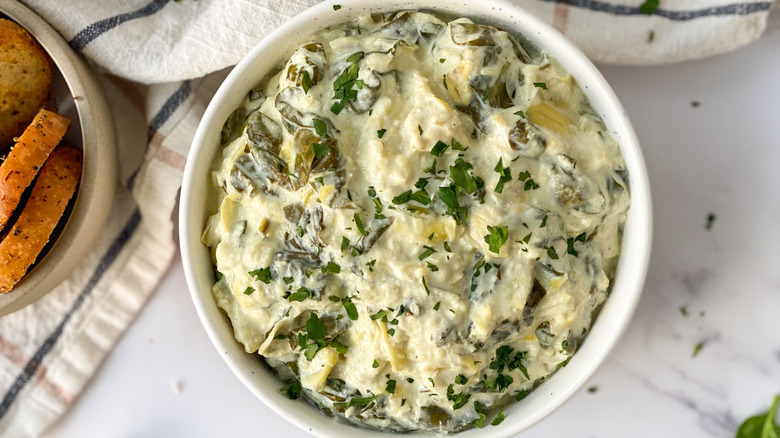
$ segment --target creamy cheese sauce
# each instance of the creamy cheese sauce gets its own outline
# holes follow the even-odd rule
[[[215,301],[229,315],[237,339],[249,353],[259,353],[280,376],[289,397],[301,395],[327,412],[367,427],[451,432],[485,425],[503,416],[502,406],[527,394],[568,361],[587,334],[596,310],[606,300],[619,255],[622,230],[630,200],[621,151],[573,78],[557,62],[518,36],[462,18],[453,20],[419,11],[367,16],[314,34],[308,43],[293,52],[282,69],[262,82],[227,121],[222,136],[224,148],[212,178],[220,203],[202,238],[212,250],[218,278],[213,290]]]

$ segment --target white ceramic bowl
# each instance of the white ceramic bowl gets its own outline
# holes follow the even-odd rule
[[[623,249],[612,291],[590,333],[569,364],[527,397],[506,409],[506,420],[498,426],[461,432],[458,437],[504,437],[522,431],[549,414],[585,383],[615,344],[630,320],[640,296],[648,264],[651,238],[651,207],[647,174],[638,143],[624,110],[603,77],[586,57],[559,33],[518,7],[502,0],[460,2],[429,0],[400,1],[354,0],[336,0],[321,3],[302,13],[269,35],[240,62],[223,83],[209,105],[196,132],[186,165],[181,197],[180,240],[186,277],[196,309],[209,336],[228,366],[253,393],[284,418],[315,435],[325,437],[369,437],[387,434],[354,427],[327,417],[301,400],[290,401],[280,393],[281,382],[263,365],[259,356],[245,353],[243,346],[234,340],[232,328],[227,317],[216,305],[211,295],[214,273],[207,248],[199,241],[207,219],[216,209],[210,182],[210,172],[220,145],[220,132],[225,120],[240,103],[250,89],[308,36],[320,28],[350,20],[360,13],[414,9],[438,10],[483,21],[522,34],[554,57],[574,76],[620,145],[628,170],[632,201],[623,237]],[[332,4],[341,4],[342,8],[335,12]]]
[[[51,58],[53,78],[52,94],[56,104],[55,110],[71,119],[71,125],[62,142],[82,149],[83,157],[83,169],[73,208],[58,234],[52,237],[53,242],[48,251],[27,273],[11,292],[0,295],[0,316],[16,311],[40,299],[68,277],[89,252],[97,239],[110,213],[116,184],[117,166],[116,142],[112,115],[99,82],[86,63],[51,26],[34,12],[15,0],[0,0],[0,16],[5,16],[25,28],[40,44]]]

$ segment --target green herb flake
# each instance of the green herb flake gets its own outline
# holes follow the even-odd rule
[[[433,272],[437,272],[439,270],[438,266],[429,262],[425,262],[427,263],[427,267]]]
[[[588,392],[591,393],[596,393],[598,391],[598,387],[594,386],[592,386],[588,388]]]
[[[414,379],[410,377],[406,379],[409,384],[410,382],[410,384],[414,382]]]
[[[491,423],[492,426],[497,426],[502,423],[505,418],[505,415],[503,409],[499,411],[499,412],[496,416]]]
[[[327,125],[324,121],[315,118],[313,121],[314,127],[317,134],[318,135],[322,138],[326,138],[327,136]]]
[[[436,173],[436,159],[433,159],[431,166],[430,166],[427,168],[423,169],[423,172],[435,175]]]
[[[443,75],[443,80],[442,78],[443,87],[446,89],[444,90],[448,90],[448,87],[446,79],[446,75],[447,74]]]
[[[301,83],[302,88],[305,94],[307,94],[310,89],[312,85],[311,78],[308,72],[309,71],[304,70],[302,74]]]
[[[459,393],[455,393],[452,383],[447,388],[447,400],[448,400],[453,402],[453,410],[457,410],[463,407],[469,400],[471,395],[465,392]]]
[[[388,335],[393,336],[395,333],[395,329],[393,328],[391,328],[387,330]]]
[[[250,295],[255,292],[255,289],[253,287],[249,286],[244,290],[243,294],[248,295]]]
[[[312,143],[312,148],[316,158],[320,158],[330,153],[330,149],[327,144],[317,143]]]
[[[502,159],[501,157],[493,170],[499,174],[499,179],[495,187],[494,192],[501,194],[503,191],[505,183],[506,183],[512,180],[511,173],[511,169],[508,167],[503,167]]]
[[[425,188],[428,183],[428,178],[419,178],[417,182],[415,183],[415,187],[421,190]]]
[[[514,113],[516,115],[522,118],[526,118],[526,116],[523,111],[518,111]]]
[[[437,156],[438,157],[442,156],[450,145],[447,144],[441,141],[437,141],[437,142],[430,151],[431,155]]]
[[[341,251],[343,252],[349,247],[350,243],[349,239],[346,237],[342,237],[341,247]]]
[[[308,337],[313,340],[319,340],[325,338],[325,330],[324,326],[315,312],[311,312],[309,318],[306,323],[306,328]]]
[[[410,195],[411,200],[413,200],[423,205],[428,205],[431,203],[431,199],[429,195],[423,190],[418,190]]]
[[[392,201],[393,204],[398,205],[403,204],[409,202],[411,198],[412,192],[413,191],[409,190],[393,198]]]
[[[486,416],[484,413],[484,407],[480,402],[476,401],[474,404],[475,413],[477,413],[479,417],[473,421],[472,421],[471,425],[474,425],[475,427],[482,428],[486,425]]]
[[[434,382],[433,378],[429,377],[428,380],[431,384],[434,388],[435,386],[435,380]]]
[[[464,376],[461,374],[459,374],[455,379],[455,383],[459,385],[465,385],[468,381],[468,379]]]
[[[254,270],[249,272],[249,275],[253,277],[257,280],[262,282],[266,284],[269,284],[271,280],[271,276],[270,267]]]
[[[379,364],[377,360],[375,359],[372,364],[372,368],[378,368],[379,366]]]
[[[444,63],[445,62],[445,58],[440,58],[439,62],[442,63]]]
[[[545,82],[534,82],[533,85],[538,88],[540,88],[544,90],[548,90],[547,86]]]
[[[301,287],[295,292],[291,294],[288,298],[289,301],[294,302],[302,302],[312,296],[311,291],[305,287]]]
[[[704,341],[697,343],[693,349],[692,358],[695,358],[700,352],[703,349],[704,345]]]
[[[423,275],[422,279],[422,283],[426,292],[427,295],[430,295],[430,291],[425,278]]]
[[[342,343],[335,339],[334,339],[329,342],[328,346],[336,350],[339,354],[344,355],[346,354],[348,350],[348,346]]]
[[[437,253],[437,251],[433,248],[429,246],[423,246],[424,250],[418,257],[421,262],[423,260],[435,253]]]
[[[418,127],[419,135],[422,136],[423,134],[423,130],[421,126],[422,125],[418,125]]]
[[[381,129],[377,131],[378,138],[382,139],[381,138],[383,137],[387,130],[385,129]]]
[[[455,184],[464,190],[467,194],[473,194],[478,188],[477,182],[473,176],[468,173],[468,170],[472,168],[472,165],[460,158],[457,158],[454,165],[449,167],[450,171],[450,176]]]
[[[655,33],[652,29],[648,34],[647,43],[649,44],[653,42],[655,38]]]
[[[640,12],[647,15],[651,15],[659,8],[660,4],[660,0],[646,0],[640,7]]]
[[[679,309],[680,313],[685,317],[687,317],[688,316],[688,312],[686,306],[681,306]]]
[[[397,381],[390,379],[392,380],[388,380],[386,386],[386,390],[387,392],[392,394],[395,392],[396,382]]]
[[[776,395],[769,411],[763,414],[748,418],[739,428],[736,434],[736,438],[775,438],[780,437],[780,427],[775,423],[775,419],[780,403],[780,395]]]
[[[489,250],[494,253],[498,254],[500,252],[500,248],[506,243],[508,236],[508,226],[488,226],[487,228],[489,234],[484,236],[485,242],[489,244]]]
[[[382,320],[386,322],[387,320],[387,314],[390,312],[387,310],[380,310],[380,311],[370,316],[371,320]]]
[[[339,265],[335,263],[329,261],[325,267],[324,265],[321,269],[323,273],[332,274],[338,274],[342,271]]]
[[[540,227],[540,228],[544,228],[546,225],[548,217],[548,215],[545,215],[542,220]]]
[[[464,151],[467,149],[463,147],[462,144],[453,138],[451,141],[451,143],[453,150]]]
[[[300,382],[296,380],[290,380],[281,388],[280,392],[284,393],[288,398],[292,400],[296,400],[300,397],[302,389]]]
[[[341,5],[336,4],[334,5],[333,6],[333,10],[336,11],[340,10],[341,9]]]
[[[360,234],[367,237],[367,233],[365,229],[362,221],[360,217],[359,213],[355,212],[353,216],[357,228]]]
[[[283,280],[283,282],[287,285],[291,284],[294,280],[293,277],[284,277]]]
[[[543,247],[546,251],[548,256],[552,259],[555,260],[559,259],[559,257],[554,247],[550,246],[548,247]]]
[[[435,311],[438,311],[440,307],[441,302],[440,301],[436,303],[433,307],[434,312]]]
[[[567,238],[567,253],[574,256],[578,256],[578,252],[574,246],[575,242],[586,242],[586,234],[584,232],[573,238]]]
[[[712,227],[716,218],[715,214],[711,213],[709,213],[707,217],[707,222],[706,220],[705,228],[706,230],[710,230]]]
[[[446,252],[450,252],[451,253],[452,251],[448,242],[446,240],[443,244],[444,248]]]

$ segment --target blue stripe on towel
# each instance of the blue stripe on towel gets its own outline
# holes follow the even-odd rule
[[[46,356],[56,344],[73,314],[79,309],[108,269],[109,269],[134,233],[140,223],[141,217],[140,212],[136,209],[99,263],[90,279],[79,294],[62,320],[38,349],[11,386],[0,403],[0,420],[6,414],[18,395],[35,374]]]
[[[652,14],[666,18],[673,21],[687,21],[699,18],[713,16],[740,15],[746,15],[767,10],[771,8],[773,2],[746,3],[737,3],[696,10],[682,11],[675,11],[663,9],[658,9]],[[540,1],[565,4],[586,9],[593,11],[623,16],[634,15],[644,15],[638,6],[617,5],[599,0],[542,0]]]
[[[72,48],[77,51],[83,50],[87,45],[107,31],[127,21],[152,15],[164,7],[171,0],[153,0],[152,2],[138,10],[118,15],[90,24],[78,33],[74,37],[69,43]]]

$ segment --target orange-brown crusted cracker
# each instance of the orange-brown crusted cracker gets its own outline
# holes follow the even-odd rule
[[[64,212],[79,183],[82,167],[80,150],[67,146],[62,146],[53,151],[43,167],[29,198],[18,218],[0,244],[0,293],[8,293],[25,274],[48,242],[52,233]]]
[[[19,203],[24,192],[35,177],[51,152],[60,141],[70,125],[70,121],[61,115],[41,109],[27,128],[0,167],[0,231],[2,231]]]
[[[49,59],[46,53],[32,36],[24,28],[9,20],[0,19],[0,148],[11,143],[14,136],[18,136],[31,121],[39,109],[44,106],[50,94],[52,79],[52,72]]]

